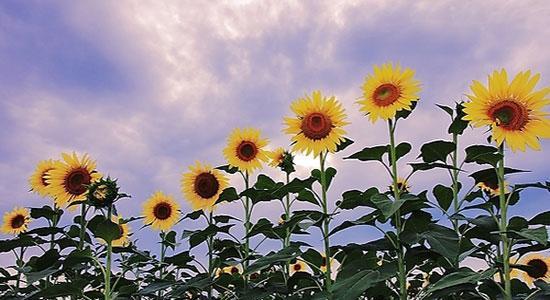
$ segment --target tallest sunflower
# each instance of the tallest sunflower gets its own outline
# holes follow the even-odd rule
[[[525,151],[526,145],[535,150],[540,150],[539,138],[550,138],[550,123],[547,113],[542,110],[550,101],[546,96],[550,93],[549,87],[534,91],[535,86],[540,78],[539,74],[532,76],[530,71],[518,73],[510,83],[506,72],[503,68],[501,71],[494,71],[488,78],[488,85],[486,86],[475,80],[470,87],[473,93],[467,96],[471,101],[464,104],[465,120],[471,121],[472,125],[476,127],[485,126],[490,126],[492,130],[492,136],[499,147],[504,141],[514,151],[518,150]]]

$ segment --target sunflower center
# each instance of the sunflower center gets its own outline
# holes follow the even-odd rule
[[[41,181],[43,185],[43,186],[47,186],[50,184],[47,181],[48,172],[52,170],[52,168],[51,168],[44,170],[44,171],[41,176],[40,179],[41,177]]]
[[[209,172],[205,172],[198,175],[195,180],[194,185],[195,192],[201,197],[207,199],[215,196],[219,189],[219,183],[215,175]]]
[[[300,264],[295,264],[293,267],[294,271],[300,271],[301,269],[302,268]]]
[[[328,264],[327,263],[326,257],[322,257],[321,266],[324,267]]]
[[[256,146],[253,142],[247,141],[242,141],[237,148],[237,155],[241,160],[245,161],[249,161],[253,160],[256,156],[258,152],[258,150]]]
[[[233,274],[237,274],[239,273],[239,269],[237,267],[233,266],[230,271],[232,275]]]
[[[84,168],[79,168],[70,171],[70,173],[66,176],[65,181],[65,185],[66,189],[70,194],[75,195],[79,195],[83,194],[86,190],[91,181],[91,177],[88,171]]]
[[[11,227],[15,229],[22,227],[25,223],[25,216],[21,215],[16,215],[11,221]]]
[[[521,130],[525,126],[528,121],[528,112],[526,108],[522,105],[515,101],[509,100],[505,100],[496,104],[490,108],[488,113],[497,124],[497,125],[509,130]]]
[[[301,125],[301,129],[303,133],[307,138],[315,140],[320,140],[328,136],[332,129],[332,122],[330,118],[326,115],[322,113],[315,112],[307,115],[303,118]]]
[[[171,216],[172,212],[172,208],[170,204],[164,202],[158,203],[154,208],[154,217],[160,220],[165,220],[169,218]]]
[[[484,185],[489,188],[493,190],[497,190],[499,189],[498,182],[494,181],[487,181],[482,183],[484,184]]]
[[[376,88],[373,94],[373,98],[375,103],[379,106],[388,106],[394,103],[400,96],[400,92],[399,88],[395,85],[390,83],[386,83],[381,85]]]
[[[531,267],[529,271],[527,271],[528,275],[533,278],[540,278],[545,277],[545,276],[548,271],[548,267],[544,261],[540,259],[532,259],[526,264]]]

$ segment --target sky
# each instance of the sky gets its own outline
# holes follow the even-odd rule
[[[361,85],[375,64],[393,61],[416,70],[416,78],[422,82],[421,99],[416,110],[397,130],[397,140],[411,142],[414,148],[400,163],[399,173],[409,172],[406,162],[415,161],[421,144],[436,139],[447,139],[448,118],[435,104],[451,105],[466,98],[472,80],[486,81],[487,75],[496,69],[505,68],[512,74],[529,69],[542,75],[538,88],[550,85],[550,58],[547,53],[550,45],[550,2],[545,1],[136,1],[0,1],[0,212],[11,210],[15,205],[40,206],[51,202],[29,193],[28,178],[39,160],[60,157],[61,152],[87,153],[96,160],[100,172],[118,178],[122,191],[133,196],[117,205],[126,216],[140,215],[143,201],[158,190],[175,195],[185,213],[191,211],[180,191],[181,174],[197,159],[215,165],[225,164],[222,152],[230,131],[236,127],[257,126],[270,141],[270,148],[288,147],[291,138],[282,132],[284,116],[291,116],[289,103],[315,90],[334,96],[344,104],[350,125],[345,128],[355,143],[342,153],[330,157],[329,164],[339,170],[329,193],[331,207],[345,190],[373,187],[385,188],[390,182],[379,165],[341,159],[365,147],[388,143],[387,130],[385,122],[373,124],[361,114],[355,101],[361,96]],[[508,178],[511,183],[550,179],[545,151],[507,154],[509,165],[532,172]],[[528,191],[523,200],[511,213],[531,217],[550,208],[547,191]],[[362,227],[342,232],[332,239],[332,244],[361,243],[380,237],[372,228]],[[437,183],[449,184],[445,172],[424,172],[412,177],[410,183],[414,192],[430,189]],[[264,217],[276,222],[282,211],[281,205],[273,201],[254,208],[253,218]],[[485,143],[485,130],[468,128],[460,142],[460,147],[472,143]],[[149,249],[157,237],[149,228],[134,234],[140,246]],[[318,163],[310,157],[298,156],[298,176],[306,176]],[[242,216],[242,208],[237,203],[220,206],[218,213]],[[340,214],[334,223],[356,218],[370,211],[366,208]],[[176,230],[200,228],[204,224],[186,221],[177,226]],[[304,239],[316,247],[321,245],[321,236],[316,232]],[[266,167],[263,172],[282,181],[283,174]],[[268,250],[278,247],[278,242],[268,242],[259,249]],[[241,189],[242,183],[236,175],[231,182]],[[542,141],[543,150],[550,148],[550,141]],[[472,183],[465,172],[462,178],[468,185]],[[134,223],[132,227],[137,230],[142,224]],[[300,204],[297,209],[312,207]]]

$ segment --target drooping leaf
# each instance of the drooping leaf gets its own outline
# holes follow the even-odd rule
[[[231,187],[224,189],[220,195],[216,203],[227,202],[232,202],[236,200],[240,199],[240,198],[235,188]]]
[[[457,103],[456,106],[455,110],[456,112],[456,116],[454,117],[452,122],[448,129],[448,133],[450,134],[454,134],[461,135],[467,127],[469,122],[462,119],[466,115],[463,111],[464,107],[462,103]]]
[[[548,236],[547,229],[543,226],[536,228],[525,228],[519,231],[514,230],[510,230],[510,232],[514,233],[528,240],[535,241],[543,245],[547,245],[548,241]]]
[[[432,250],[446,257],[452,261],[456,260],[459,254],[458,237],[455,231],[443,226],[436,224],[430,224],[429,229],[421,234],[421,237],[426,239]]]
[[[398,144],[395,149],[396,153],[396,161],[410,152],[412,148],[411,144],[410,144],[406,142],[401,142],[403,143]],[[387,152],[389,156],[390,154],[390,150],[388,147],[388,151]],[[388,160],[391,167],[391,159],[388,159]]]
[[[530,220],[529,221],[529,225],[550,225],[550,211],[545,211],[547,212],[543,212],[537,215]]]
[[[434,187],[433,192],[434,195],[440,207],[446,211],[448,210],[453,200],[453,190],[450,188],[439,184]]]
[[[382,280],[379,272],[371,270],[364,270],[357,273],[350,277],[338,279],[331,288],[331,292],[333,295],[333,299],[343,300],[352,299],[357,299],[364,291],[373,286],[377,283]]]
[[[473,145],[465,148],[466,154],[465,163],[472,163],[474,162],[478,164],[489,164],[493,166],[496,166],[498,162],[502,159],[502,155],[498,153],[498,149],[496,147],[484,145]]]
[[[329,234],[329,236],[348,228],[359,225],[374,225],[375,221],[378,216],[379,215],[375,212],[368,214],[359,218],[359,219],[352,221],[345,221],[341,224],[335,227]]]
[[[433,141],[425,144],[421,146],[421,153],[419,157],[421,157],[425,163],[432,163],[438,161],[445,162],[448,155],[454,151],[457,146],[452,142],[440,140],[436,140],[438,141]]]
[[[387,145],[380,145],[382,146],[366,147],[362,150],[353,154],[348,157],[344,158],[345,159],[357,159],[361,161],[382,161],[382,158],[385,153],[387,153],[388,149]]]

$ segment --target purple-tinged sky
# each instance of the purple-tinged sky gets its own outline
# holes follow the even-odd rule
[[[416,147],[402,162],[414,160],[422,143],[435,139],[446,139],[447,116],[435,107],[435,103],[451,105],[453,101],[464,100],[472,79],[485,81],[488,73],[502,66],[512,73],[527,69],[543,74],[538,87],[550,85],[550,1],[197,1],[7,1],[0,2],[0,190],[0,211],[8,211],[15,205],[41,205],[46,201],[28,193],[27,179],[40,159],[58,158],[61,151],[87,152],[97,160],[100,171],[119,179],[123,191],[134,196],[119,205],[126,216],[140,214],[143,200],[158,189],[174,195],[181,201],[184,212],[190,209],[181,197],[179,184],[181,173],[197,159],[216,165],[224,164],[222,153],[226,137],[234,127],[258,126],[275,147],[289,145],[289,137],[281,133],[283,116],[290,115],[289,104],[295,99],[317,89],[342,100],[352,123],[348,128],[349,136],[357,143],[329,161],[340,171],[329,194],[333,202],[346,190],[389,185],[379,165],[345,161],[340,158],[362,148],[387,142],[387,130],[383,121],[373,125],[361,115],[355,102],[361,94],[360,86],[374,64],[395,61],[415,69],[423,87],[418,109],[398,130],[397,139],[409,141]],[[548,140],[541,144],[545,151],[510,154],[508,160],[512,166],[533,171],[524,175],[511,177],[508,181],[548,180]],[[548,192],[525,192],[526,199],[511,211],[529,217],[549,207]],[[334,243],[365,242],[379,235],[367,227],[343,232],[333,238]],[[449,181],[444,172],[420,173],[410,180],[414,191]],[[281,207],[275,202],[256,207],[254,215],[277,221]],[[484,141],[484,129],[467,129],[461,144]],[[148,228],[136,234],[143,246],[149,247],[155,236]],[[299,175],[305,175],[316,162],[299,156]],[[219,212],[241,216],[241,210],[237,203],[220,207]],[[343,213],[336,221],[358,217],[368,209]],[[177,230],[196,228],[197,224],[185,222],[177,226]],[[319,246],[320,237],[316,233],[306,240]],[[407,164],[401,163],[400,173],[408,172]],[[266,169],[268,173],[282,179],[281,175]],[[278,245],[268,242],[266,249]]]

